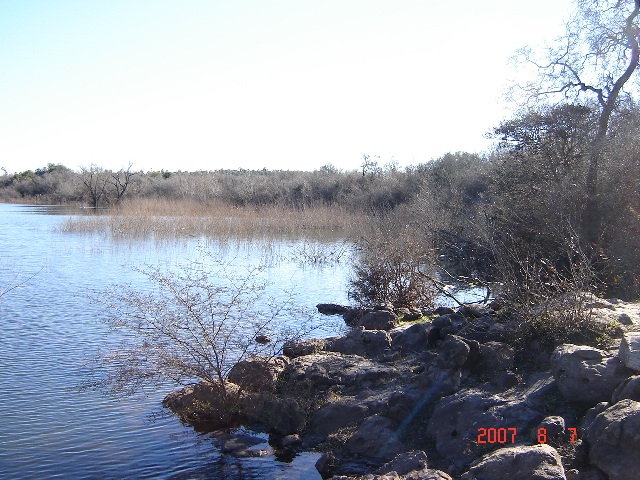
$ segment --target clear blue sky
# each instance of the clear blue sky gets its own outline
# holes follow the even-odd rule
[[[534,2],[507,0],[459,0],[454,2],[413,0],[0,0],[0,166],[11,172],[62,163],[73,169],[93,163],[115,170],[132,162],[135,170],[188,170],[228,168],[313,169],[329,163],[346,170],[358,167],[362,154],[379,155],[382,164],[393,158],[402,165],[421,163],[451,151],[483,152],[490,144],[483,135],[507,116],[513,107],[501,99],[513,71],[507,60],[518,47],[550,40],[562,33],[562,25],[571,10],[570,0],[541,0]]]

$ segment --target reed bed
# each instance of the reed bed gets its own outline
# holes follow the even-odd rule
[[[255,239],[269,237],[306,237],[347,238],[358,232],[366,221],[366,216],[355,214],[342,207],[326,206],[322,205],[304,208],[290,208],[281,206],[251,207],[241,207],[220,203],[200,203],[192,200],[174,201],[163,199],[135,199],[114,209],[93,212],[89,214],[69,217],[60,227],[62,232],[110,234],[115,237],[126,237],[137,238],[153,236],[159,239],[177,237],[202,236],[220,239],[230,238]]]

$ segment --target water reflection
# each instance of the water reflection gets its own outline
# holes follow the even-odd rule
[[[196,257],[198,248],[205,248],[240,268],[272,259],[262,275],[270,284],[267,294],[276,299],[292,293],[297,304],[308,308],[322,301],[347,302],[346,293],[347,272],[342,263],[316,265],[295,260],[297,249],[303,248],[304,240],[279,240],[259,249],[255,243],[218,244],[214,241],[195,237],[157,243],[154,239],[124,240],[99,234],[61,233],[59,225],[69,213],[65,208],[0,205],[0,286],[21,284],[0,299],[0,369],[0,416],[3,420],[3,433],[0,437],[0,465],[6,478],[250,478],[261,479],[290,478],[319,478],[314,466],[317,454],[303,454],[286,463],[278,461],[273,454],[258,458],[241,458],[221,453],[216,439],[197,434],[171,416],[156,416],[161,400],[171,387],[119,400],[90,391],[79,391],[73,387],[86,377],[83,367],[110,339],[103,320],[105,316],[103,306],[91,299],[113,285],[127,284],[143,290],[149,288],[145,278],[136,268],[155,267],[174,269]],[[318,321],[326,324],[320,335],[335,334],[345,328],[339,317],[315,316]]]

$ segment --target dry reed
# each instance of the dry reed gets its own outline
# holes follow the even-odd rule
[[[317,236],[330,238],[349,237],[366,221],[366,217],[349,212],[344,207],[318,206],[299,209],[280,206],[252,207],[238,207],[219,202],[205,204],[190,200],[175,201],[163,199],[137,199],[123,204],[116,209],[95,212],[92,214],[69,217],[59,228],[64,232],[111,234],[116,237],[129,237],[136,238],[152,236],[159,238],[202,236],[224,239],[236,238],[251,239],[278,236],[286,237]]]

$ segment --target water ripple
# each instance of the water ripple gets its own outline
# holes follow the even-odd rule
[[[81,391],[74,387],[84,380],[83,365],[108,341],[102,308],[87,295],[121,282],[141,282],[141,276],[130,268],[147,264],[174,265],[194,254],[195,242],[181,242],[175,245],[146,242],[119,244],[95,235],[62,234],[55,227],[64,217],[42,214],[45,210],[0,204],[0,288],[25,282],[0,299],[0,417],[3,421],[0,436],[0,469],[4,478],[21,479],[63,478],[112,479],[319,479],[314,464],[318,454],[302,454],[289,464],[279,462],[272,456],[244,459],[220,454],[214,438],[197,434],[170,416],[156,416],[161,400],[171,388],[119,400],[90,391]],[[297,268],[295,264],[279,263],[271,272],[283,291],[293,291],[298,302],[309,306],[322,301],[344,301],[345,271],[338,266],[323,269]],[[328,326],[328,334],[337,331]]]

